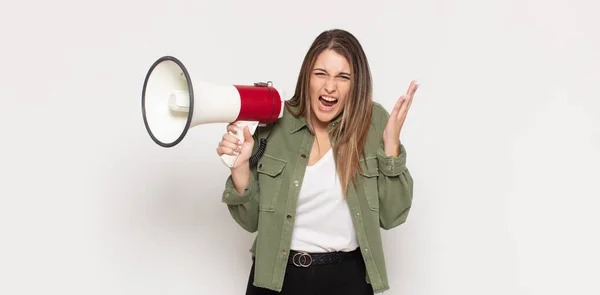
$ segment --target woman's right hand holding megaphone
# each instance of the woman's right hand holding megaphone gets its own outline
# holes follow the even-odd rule
[[[224,134],[217,148],[217,153],[220,157],[224,154],[238,157],[231,169],[231,173],[234,184],[239,194],[243,194],[244,190],[248,187],[250,179],[250,169],[249,160],[251,156],[254,143],[254,140],[247,126],[242,129],[234,122],[227,125],[227,133]],[[244,139],[243,143],[233,134],[238,134],[238,132],[243,132]]]

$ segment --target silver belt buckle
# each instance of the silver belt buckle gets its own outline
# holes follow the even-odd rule
[[[307,253],[303,252],[298,252],[292,257],[292,261],[295,266],[300,267],[309,267],[312,263],[313,261],[311,255]],[[296,257],[298,257],[298,262],[296,262]]]

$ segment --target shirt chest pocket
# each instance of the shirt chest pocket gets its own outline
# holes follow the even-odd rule
[[[360,173],[362,177],[362,183],[364,190],[365,196],[368,202],[370,209],[374,211],[379,211],[379,207],[378,178],[379,174],[378,163],[377,158],[370,158],[366,159],[361,159],[359,164],[362,170]]]
[[[264,153],[257,165],[258,180],[260,193],[259,200],[259,209],[262,211],[273,211],[274,213],[278,198],[281,193],[283,171],[286,165],[286,161]]]

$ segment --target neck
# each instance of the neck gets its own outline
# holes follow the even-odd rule
[[[319,120],[315,117],[313,115],[312,119],[307,119],[307,121],[310,127],[316,135],[320,135],[329,133],[328,132],[328,128],[329,122],[323,122]]]

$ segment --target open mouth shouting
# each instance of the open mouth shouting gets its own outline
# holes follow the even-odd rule
[[[319,97],[319,108],[323,111],[330,111],[334,108],[338,101],[338,99],[334,97],[322,95],[322,96]]]

